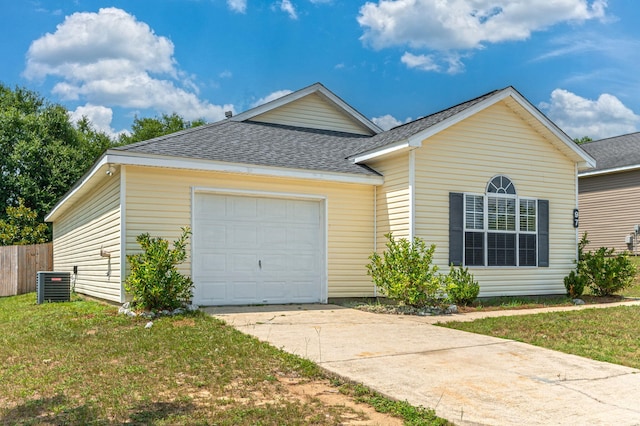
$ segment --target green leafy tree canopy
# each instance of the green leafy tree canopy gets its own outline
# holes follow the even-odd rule
[[[147,118],[143,118],[135,117],[132,127],[132,134],[124,134],[119,137],[119,142],[124,145],[147,140],[186,129],[202,125],[207,123],[202,118],[194,121],[188,121],[175,113],[169,115],[163,113],[161,117]]]
[[[593,139],[588,136],[584,136],[581,138],[575,138],[573,139],[576,144],[580,145],[584,143],[592,141]]]
[[[38,244],[46,242],[48,238],[48,228],[46,224],[38,221],[37,213],[24,205],[24,200],[20,199],[17,207],[7,206],[6,211],[7,219],[0,219],[0,246]]]
[[[21,198],[22,204],[35,212],[39,221],[43,220],[45,216],[55,204],[113,142],[106,134],[94,130],[86,118],[74,126],[66,109],[60,105],[48,102],[35,92],[19,87],[12,89],[0,83],[0,219],[7,219],[6,209],[10,206],[18,206]]]

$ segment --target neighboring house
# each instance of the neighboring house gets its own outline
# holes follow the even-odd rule
[[[327,302],[328,298],[374,296],[378,294],[365,268],[371,252],[384,250],[388,231],[399,237],[419,237],[437,246],[433,261],[447,272],[450,263],[467,265],[480,283],[482,296],[564,293],[563,278],[575,265],[577,232],[571,220],[577,204],[577,172],[595,166],[593,159],[510,86],[387,131],[382,130],[319,83],[225,120],[135,144],[110,149],[51,211],[46,219],[53,223],[55,270],[76,271],[76,291],[121,303],[127,298],[122,285],[127,274],[126,255],[139,251],[135,236],[145,232],[173,240],[184,225],[193,229],[189,261],[182,270],[194,277],[194,302],[203,305],[307,302]]]
[[[636,229],[636,225],[640,225],[640,199],[637,194],[640,189],[640,132],[585,143],[580,146],[598,162],[595,169],[579,172],[580,233],[587,232],[590,243],[586,249],[594,250],[600,247],[614,248],[616,252],[628,250],[638,253],[637,246],[640,228]]]

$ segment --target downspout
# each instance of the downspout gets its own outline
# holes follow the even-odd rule
[[[574,163],[575,177],[575,208],[579,210],[579,186],[578,167],[578,163]],[[575,255],[576,263],[579,259],[578,260],[579,253],[578,246],[580,239],[578,226],[575,229]]]
[[[377,186],[378,185],[374,186],[374,210],[373,215],[374,213],[373,223],[374,224],[373,231],[373,252],[377,252]],[[374,283],[374,297],[376,298],[378,297],[377,286],[375,282]]]
[[[120,296],[120,303],[125,303],[127,296],[124,286],[124,282],[126,278],[126,264],[127,266],[126,256],[127,252],[126,247],[127,220],[126,215],[126,181],[127,167],[121,164],[120,169],[120,247],[120,279],[121,283]]]
[[[409,152],[409,194],[409,241],[413,242],[415,234],[415,150],[411,149]]]

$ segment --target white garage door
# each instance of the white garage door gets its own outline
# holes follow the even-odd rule
[[[289,303],[323,302],[323,271],[324,267],[323,218],[320,201],[200,193],[196,193],[194,204],[193,255],[194,303],[201,305],[215,305]]]

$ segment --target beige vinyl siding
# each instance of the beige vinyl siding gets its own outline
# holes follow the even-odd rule
[[[121,219],[120,196],[120,173],[114,175],[102,181],[85,196],[64,212],[53,224],[54,271],[73,272],[73,267],[78,266],[75,289],[78,293],[121,303],[121,255],[120,251]],[[111,253],[109,258],[101,256],[101,251]]]
[[[481,285],[481,296],[564,293],[563,277],[574,267],[576,233],[572,223],[572,212],[576,205],[575,168],[574,164],[544,139],[503,103],[500,102],[424,141],[423,146],[417,150],[415,171],[416,181],[415,197],[416,223],[415,234],[430,243],[436,243],[435,261],[443,270],[448,270],[448,260],[449,192],[462,192],[484,194],[488,182],[496,175],[505,175],[513,181],[519,196],[550,200],[550,267],[537,268],[531,267],[514,268],[510,267],[469,267]]]
[[[286,125],[344,132],[367,135],[373,134],[368,128],[335,107],[330,103],[319,95],[314,93],[292,102],[254,117],[250,120],[260,122]]]
[[[630,171],[596,176],[580,177],[579,182],[580,234],[587,232],[590,243],[587,247],[588,250],[595,250],[601,247],[613,248],[617,251],[630,250],[625,241],[625,236],[633,234],[635,225],[640,223],[640,199],[637,192],[640,187],[640,171]],[[634,252],[639,251],[634,246]]]
[[[409,154],[404,152],[380,161],[374,161],[367,164],[374,169],[384,175],[384,184],[376,187],[376,228],[377,250],[381,251],[385,249],[386,240],[385,234],[391,232],[395,238],[410,238],[410,201],[409,178]]]
[[[147,232],[173,241],[180,235],[180,227],[191,225],[192,188],[224,189],[238,191],[254,191],[276,197],[280,194],[291,194],[326,197],[327,218],[328,222],[326,239],[328,271],[328,297],[361,297],[374,295],[373,285],[366,273],[366,265],[374,244],[373,206],[374,186],[370,185],[323,182],[297,179],[265,177],[228,173],[206,172],[127,166],[127,178],[126,249],[128,253],[138,252],[139,248],[135,240],[140,233]],[[191,274],[190,258],[182,267],[182,272]]]

